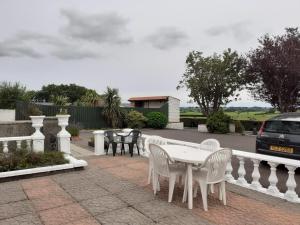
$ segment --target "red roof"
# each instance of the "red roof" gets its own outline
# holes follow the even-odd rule
[[[168,100],[168,96],[148,96],[144,97],[133,97],[127,100],[130,101],[146,101],[161,100]]]

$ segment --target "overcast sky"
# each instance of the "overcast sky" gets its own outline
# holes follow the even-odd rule
[[[183,106],[189,99],[185,90],[176,91],[176,87],[185,68],[185,59],[190,50],[202,51],[206,55],[216,52],[220,53],[228,47],[243,53],[258,45],[257,38],[266,33],[277,34],[283,33],[285,27],[291,27],[299,26],[300,20],[300,0],[294,0],[285,1],[279,0],[220,0],[216,1],[192,0],[92,0],[0,0],[0,80],[13,81],[19,81],[30,89],[40,89],[42,85],[53,83],[74,83],[94,89],[101,94],[105,91],[106,85],[119,89],[123,102],[133,96],[162,95],[170,95],[180,98]],[[255,102],[243,92],[242,100],[232,105],[250,106],[257,105],[264,107],[265,103]]]

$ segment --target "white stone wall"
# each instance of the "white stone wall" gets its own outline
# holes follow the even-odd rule
[[[7,109],[0,109],[0,121],[3,122],[10,122],[15,121],[15,110]]]
[[[169,99],[169,111],[168,113],[169,121],[167,122],[171,123],[175,123],[180,122],[180,100],[176,98],[170,96]]]

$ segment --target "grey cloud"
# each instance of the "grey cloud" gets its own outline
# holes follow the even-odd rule
[[[245,21],[241,22],[228,25],[219,26],[215,26],[210,28],[206,30],[206,33],[211,36],[219,36],[225,34],[229,34],[233,35],[234,38],[240,41],[245,41],[251,38],[252,36],[248,29],[249,22]]]
[[[153,47],[163,50],[167,50],[179,46],[177,45],[181,45],[187,38],[187,35],[183,32],[174,27],[163,27],[161,28],[160,28],[154,33],[148,36],[146,39],[149,42],[153,45]]]
[[[100,56],[100,55],[88,50],[78,49],[75,48],[77,47],[68,47],[64,48],[61,48],[55,51],[51,52],[52,55],[57,57],[63,60],[76,60],[88,58],[99,58]]]
[[[43,57],[43,55],[39,53],[32,48],[27,46],[21,45],[20,44],[13,41],[2,41],[4,42],[0,42],[0,57],[22,57],[39,58]]]
[[[61,30],[64,34],[73,38],[78,39],[90,41],[98,43],[103,43],[126,44],[132,42],[132,37],[128,36],[126,27],[129,20],[123,18],[115,13],[98,14],[90,15],[84,14],[80,12],[71,10],[61,10],[62,15],[67,18],[68,24]]]

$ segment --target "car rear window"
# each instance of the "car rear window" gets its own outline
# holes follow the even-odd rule
[[[279,133],[296,134],[300,134],[300,122],[290,121],[266,121],[264,128],[264,131],[267,132]]]

